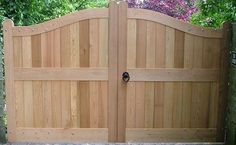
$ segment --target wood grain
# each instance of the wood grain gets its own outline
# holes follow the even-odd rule
[[[89,59],[90,67],[98,67],[99,65],[99,20],[95,19],[89,21],[89,26],[90,46],[90,50]],[[93,128],[98,128],[99,120],[98,116],[99,114],[99,106],[98,102],[100,98],[99,97],[99,92],[100,82],[89,82],[90,88],[89,87],[90,97],[90,127]]]
[[[63,143],[69,141],[73,143],[78,143],[78,139],[81,143],[87,143],[91,142],[91,139],[92,137],[94,142],[103,143],[107,142],[108,138],[108,133],[107,129],[103,128],[104,129],[95,129],[75,128],[71,129],[51,128],[18,128],[16,131],[16,139],[14,139],[18,142],[28,142],[26,141],[41,143],[45,142],[54,143],[55,141],[59,143]]]
[[[156,23],[156,40],[155,57],[155,67],[158,68],[164,68],[165,66],[165,51],[166,31],[166,27],[163,25]],[[154,119],[154,126],[155,128],[159,128],[163,127],[164,121],[164,83],[162,82],[155,82],[155,102]]]
[[[125,137],[126,119],[126,100],[127,88],[127,84],[124,82],[122,80],[119,76],[121,76],[123,72],[125,72],[127,69],[127,12],[128,4],[125,2],[120,2],[118,8],[118,17],[119,15],[118,22],[118,33],[119,31],[118,40],[118,77],[118,100],[118,128],[117,141],[119,142],[123,142],[125,141]]]
[[[23,81],[15,81],[15,85],[16,101],[16,127],[24,127],[24,94]],[[22,37],[16,37],[13,39],[14,47],[14,67],[21,67],[23,66],[22,57]]]
[[[136,20],[128,20],[127,29],[127,69],[131,68],[135,68],[136,66],[136,31],[137,27]],[[136,87],[134,82],[131,82],[127,84],[127,93],[126,118],[126,127],[131,128],[135,127],[136,125],[136,110],[135,112],[136,106],[135,100],[136,96],[136,92],[135,89]]]
[[[118,20],[118,5],[115,3],[117,2],[110,2],[109,5],[109,39],[108,62],[109,60],[108,69],[108,95],[108,141],[111,142],[116,142],[117,140],[117,127],[118,113],[117,115],[118,104],[117,100],[118,94],[117,84],[118,68],[118,55],[117,57],[118,49],[118,41],[117,43],[118,35],[118,26],[117,28]]]
[[[192,82],[184,82],[183,85],[183,96],[182,113],[182,127],[186,127],[186,128],[191,126],[191,110],[192,92]],[[189,34],[185,33],[184,50],[184,68],[188,69],[192,69],[193,67],[193,61],[194,43],[192,43],[194,40],[194,36]]]
[[[154,122],[154,100],[155,90],[154,92],[155,87],[155,83],[153,82],[145,82],[145,103],[145,127],[148,128],[153,128]],[[156,41],[156,35],[155,30],[156,32],[156,26],[154,22],[148,22],[147,25],[147,38],[146,55],[146,68],[155,68],[155,49],[156,44],[155,39]]]
[[[137,38],[136,43],[137,48],[136,53],[136,67],[139,68],[145,68],[146,66],[146,53],[147,39],[143,39],[143,38],[147,38],[147,22],[142,20],[137,20]],[[145,82],[137,82],[136,85],[136,128],[140,128],[145,127]]]
[[[190,82],[188,81],[207,82],[214,82],[219,80],[219,76],[218,78],[219,73],[219,69],[202,69],[198,68],[194,69],[181,69],[175,68],[177,69],[172,68],[168,68],[164,69],[163,68],[155,69],[149,68],[151,69],[136,68],[138,69],[133,68],[129,69],[128,70],[131,76],[130,82],[135,81],[135,82],[142,81],[163,81],[174,82],[183,81]]]
[[[126,142],[130,142],[134,143],[137,142],[144,143],[148,142],[151,143],[162,142],[166,143],[173,142],[175,143],[180,142],[184,143],[185,142],[202,142],[206,141],[209,142],[213,142],[217,139],[215,137],[216,133],[216,129],[212,128],[204,128],[184,129],[175,129],[171,128],[167,129],[148,129],[139,128],[135,129],[127,129],[127,138]]]
[[[25,127],[33,127],[33,94],[32,81],[24,81],[24,107]],[[23,37],[22,40],[22,61],[23,67],[32,67],[32,60],[31,43],[31,37]]]
[[[64,89],[59,90],[61,91],[61,108],[62,112],[61,119],[61,124],[63,128],[69,128],[71,125],[71,85],[70,81],[61,81],[60,87]],[[70,44],[71,39],[70,34],[70,26],[66,26],[66,27],[61,28],[60,33],[60,50],[61,60],[60,58],[61,63],[61,67],[66,68],[70,67],[71,65],[71,49],[69,44]]]
[[[174,83],[170,82],[168,82],[164,84],[164,128],[169,128],[173,127],[173,111],[174,87]],[[166,48],[165,59],[165,67],[168,68],[174,68],[174,57],[175,39],[175,31],[173,28],[167,27],[166,28],[166,39],[165,44]]]
[[[15,80],[80,80],[84,81],[89,80],[107,80],[108,78],[108,70],[104,68],[70,68],[66,67],[68,68],[15,68]]]

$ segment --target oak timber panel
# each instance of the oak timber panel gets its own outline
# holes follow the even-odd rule
[[[45,129],[51,129],[55,136],[53,137],[49,137],[49,140],[53,140],[59,132],[57,134],[57,129],[63,128],[67,128],[69,132],[70,128],[82,128],[86,129],[93,128],[108,128],[107,120],[108,76],[107,70],[108,68],[108,18],[102,18],[100,19],[86,19],[46,32],[30,36],[19,36],[13,37],[14,55],[14,65],[16,72],[24,73],[24,70],[32,70],[18,81],[18,79],[15,80],[16,101],[16,125],[19,130],[24,130],[24,128],[31,128],[36,130]],[[90,71],[92,75],[97,76],[93,70],[105,70],[99,73],[104,76],[103,79],[96,79],[91,77],[84,80],[80,77],[74,80],[64,79],[63,74],[66,76],[70,70],[75,70],[80,71],[80,68],[86,74],[86,70]],[[57,70],[61,73],[59,78],[52,80],[48,77],[40,76],[40,70]],[[107,141],[107,133],[98,138],[94,136],[94,140],[101,141]],[[17,141],[23,141],[26,134],[17,134]],[[32,71],[36,73],[37,79],[32,78],[30,79],[26,77],[31,75]],[[31,136],[29,140],[38,141]],[[89,137],[84,140],[89,138],[93,139],[90,135]],[[25,75],[18,75],[21,77]]]
[[[220,59],[220,53],[221,39],[208,36],[204,37],[195,35],[163,24],[156,21],[151,21],[151,18],[141,18],[137,15],[142,13],[135,13],[132,8],[128,11],[127,38],[127,71],[130,71],[131,77],[130,81],[127,86],[126,135],[127,142],[131,141],[140,141],[138,136],[135,136],[135,128],[139,129],[142,128],[149,129],[160,128],[168,128],[171,133],[171,127],[174,133],[174,128],[182,129],[191,128],[205,128],[216,128],[218,112],[217,114],[219,99],[219,81]],[[155,77],[155,70],[157,75],[158,70],[166,70],[191,70],[194,72],[198,70],[209,71],[216,69],[216,74],[211,76],[215,76],[215,79],[209,80],[210,76],[201,79],[182,78],[181,72],[179,75],[179,80],[168,78],[168,73],[171,74],[171,72],[166,72],[167,78]],[[142,137],[144,142],[155,141],[155,139]],[[168,138],[161,140],[157,137],[156,141],[172,141]],[[156,79],[155,81],[148,78],[148,77]],[[200,138],[195,140],[201,141]],[[132,81],[132,73],[134,77]],[[193,76],[193,74],[189,74],[189,76]],[[132,128],[132,132],[128,131]],[[159,74],[165,77],[165,76],[160,73]],[[188,76],[186,73],[184,77]],[[205,75],[210,72],[206,73],[202,75]]]

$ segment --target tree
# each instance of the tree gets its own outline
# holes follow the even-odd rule
[[[197,11],[197,9],[195,6],[195,0],[126,0],[130,8],[140,8],[152,10],[163,13],[170,16],[184,21],[188,21],[191,15]]]
[[[191,17],[191,23],[194,23],[192,24],[208,27],[212,27],[216,28],[221,26],[225,21],[235,21],[236,19],[236,1],[234,0],[200,0],[197,2],[197,6],[199,9],[200,10]]]
[[[14,21],[15,25],[30,25],[38,23],[62,16],[71,12],[89,7],[98,7],[96,6],[102,7],[106,6],[106,0],[68,0],[17,0],[0,0],[0,13],[3,9],[2,14],[3,16],[11,19]]]

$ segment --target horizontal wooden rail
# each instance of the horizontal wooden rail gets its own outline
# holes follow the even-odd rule
[[[108,80],[108,69],[104,68],[15,68],[15,80],[96,80],[103,81]]]
[[[223,34],[223,33],[222,29],[212,29],[195,26],[182,21],[180,21],[175,18],[159,13],[154,11],[142,9],[135,9],[131,8],[129,9],[128,10],[128,18],[133,19],[141,19],[156,22],[179,30],[184,32],[198,36],[213,38],[222,38]]]
[[[101,8],[97,9],[91,9],[81,10],[75,13],[70,14],[65,16],[42,23],[30,26],[21,26],[13,27],[13,36],[25,36],[34,35],[50,31],[67,25],[72,24],[76,22],[89,19],[102,18],[108,18],[108,9],[106,8]]]
[[[107,142],[108,138],[108,129],[106,128],[84,128],[74,129],[54,128],[44,128],[46,129],[40,128],[17,128],[16,133],[16,140],[13,141],[18,142],[39,142],[43,143],[47,142],[52,143],[58,142],[56,143],[64,143],[69,141],[72,142],[91,142],[91,140],[94,142],[103,143]]]
[[[176,128],[162,129],[144,129],[140,128],[134,129],[128,129],[130,128],[126,129],[126,141],[129,142],[140,142],[140,143],[144,141],[153,142],[204,142],[208,141],[211,142],[215,142],[216,140],[215,135],[216,137],[216,129],[214,128],[204,129],[206,128],[190,128],[192,129],[186,128],[187,129],[182,128],[174,129]]]
[[[213,81],[218,81],[219,79],[219,70],[217,69],[164,69],[166,68],[160,69],[145,69],[139,68],[141,69],[128,69],[128,71],[130,75],[130,81],[172,81],[201,81],[199,82],[206,81],[206,82]]]
[[[104,68],[15,68],[15,80],[101,80],[108,80],[108,69]],[[201,82],[218,81],[219,79],[219,70],[217,69],[163,69],[149,69],[142,68],[138,69],[130,69],[126,70],[129,72],[131,78],[130,81],[197,81]]]

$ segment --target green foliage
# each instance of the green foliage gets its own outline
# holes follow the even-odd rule
[[[198,9],[199,7],[199,12],[196,13],[192,15],[191,19],[191,23],[193,23],[193,24],[207,27],[211,27],[216,28],[221,26],[224,22],[229,21],[235,21],[236,19],[236,1],[234,0],[198,0],[197,5]]]
[[[4,101],[4,95],[2,90],[4,90],[3,87],[3,80],[0,80],[0,91],[1,89],[0,94],[0,144],[2,141],[2,143],[6,142],[5,132],[6,132],[5,116],[5,113],[3,112],[5,104]]]
[[[90,7],[102,7],[106,6],[107,2],[106,0],[0,0],[0,10],[3,10],[3,16],[11,19],[14,21],[15,25],[30,25],[38,23],[52,19],[69,13],[77,10],[84,9]]]
[[[93,8],[100,7],[101,8],[109,6],[108,5],[108,0],[89,0],[91,1],[88,0],[88,3],[86,7],[89,8]]]

